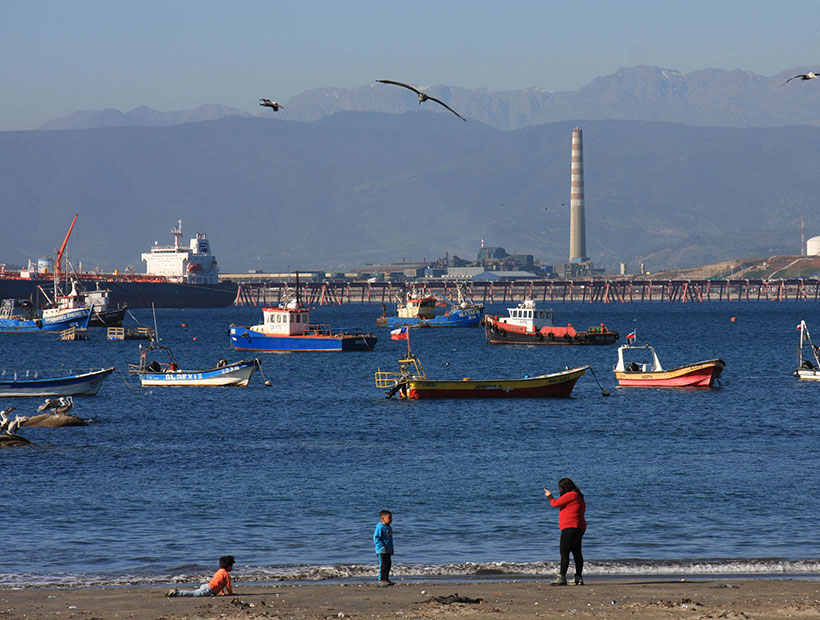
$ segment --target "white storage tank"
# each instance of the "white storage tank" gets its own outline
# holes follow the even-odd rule
[[[808,256],[816,255],[820,255],[820,236],[816,236],[811,238],[806,241],[806,252]]]
[[[53,272],[54,263],[53,259],[49,258],[40,258],[37,262],[37,273],[41,274]]]

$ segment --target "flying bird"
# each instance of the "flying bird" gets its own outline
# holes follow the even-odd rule
[[[391,80],[376,80],[377,82],[395,85],[406,88],[415,92],[418,96],[419,105],[428,100],[431,100],[439,104],[460,118],[465,121],[467,120],[443,102],[436,98],[428,95],[420,91],[411,85]]]
[[[277,111],[281,108],[284,109],[284,106],[278,103],[279,102],[272,101],[268,99],[260,98],[261,103],[259,105],[263,107],[269,107],[273,109],[273,111]]]
[[[819,78],[820,76],[812,72],[804,74],[798,74],[791,77],[784,82],[781,87],[787,83],[794,79],[799,78],[803,81]]]

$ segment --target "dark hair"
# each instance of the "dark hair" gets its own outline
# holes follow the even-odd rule
[[[234,556],[229,555],[219,557],[219,565],[221,569],[227,569],[232,568],[235,562]]]
[[[559,491],[561,495],[573,491],[577,492],[579,495],[583,496],[580,490],[570,478],[565,477],[558,481],[558,485]]]
[[[391,515],[392,517],[392,512],[388,510],[381,510],[379,514],[380,517],[383,517],[387,515]]]

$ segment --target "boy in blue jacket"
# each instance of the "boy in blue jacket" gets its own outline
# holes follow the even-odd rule
[[[395,583],[389,580],[389,575],[392,563],[393,546],[392,533],[392,513],[388,510],[382,510],[380,513],[380,521],[376,526],[373,536],[375,547],[375,551],[379,560],[379,587],[393,586]]]

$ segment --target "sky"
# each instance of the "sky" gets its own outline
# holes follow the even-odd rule
[[[525,0],[504,2],[477,0],[356,1],[194,0],[0,0],[0,131],[34,129],[48,121],[81,110],[117,109],[126,112],[142,105],[161,111],[192,109],[204,104],[221,104],[256,114],[260,96],[284,102],[305,90],[327,87],[352,88],[384,78],[424,85],[445,84],[458,87],[517,90],[535,86],[552,91],[575,90],[622,67],[649,65],[689,72],[708,68],[739,69],[770,76],[790,68],[820,65],[820,3],[816,0],[559,0]]]

